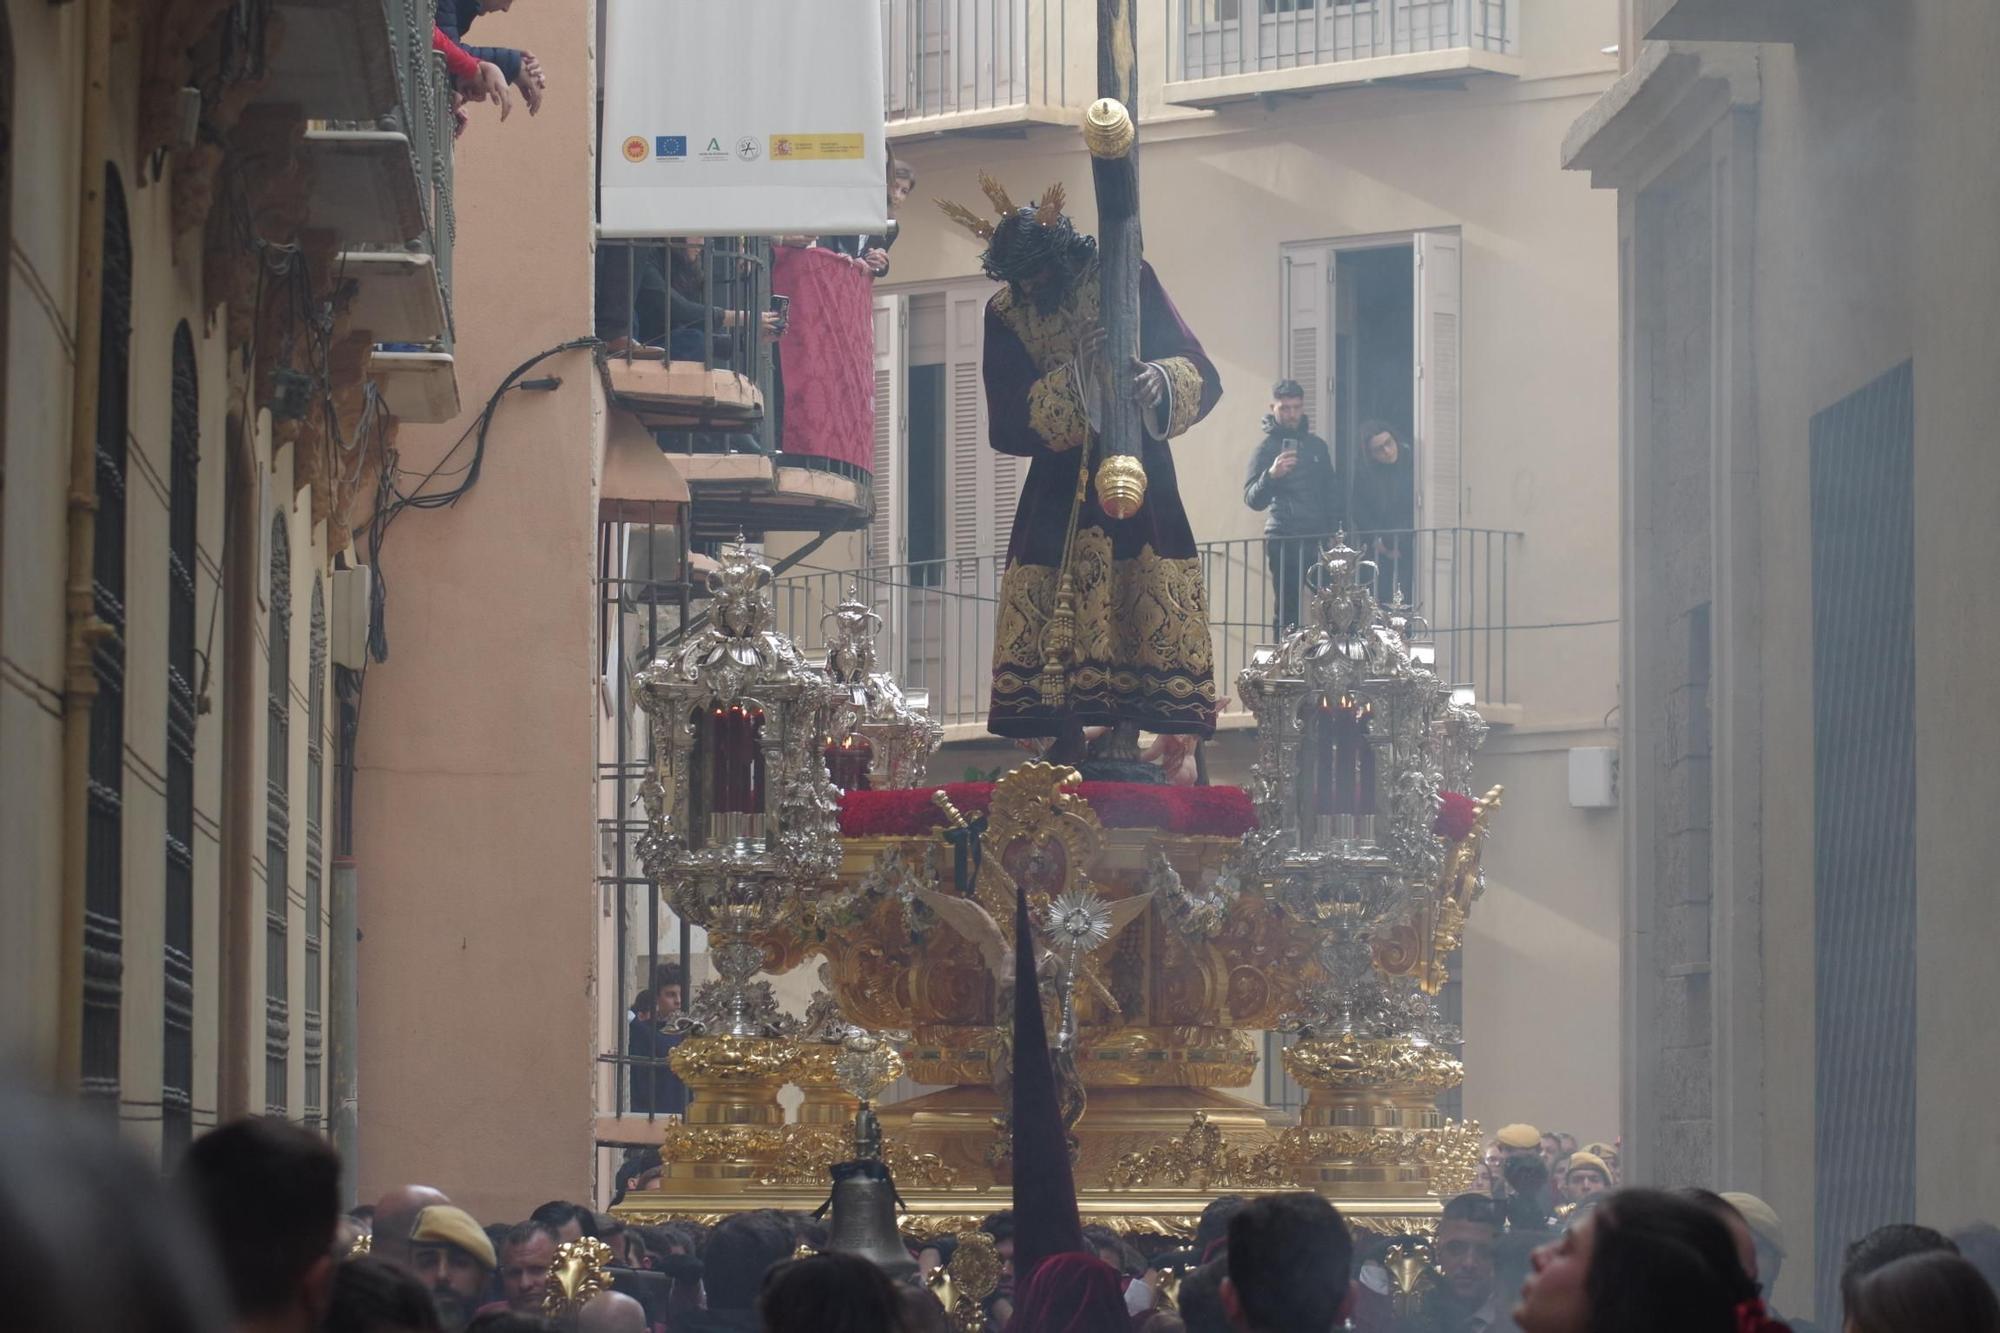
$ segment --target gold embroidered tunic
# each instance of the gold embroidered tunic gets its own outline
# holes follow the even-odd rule
[[[1053,737],[1066,716],[1085,726],[1130,722],[1152,732],[1212,734],[1217,704],[1203,575],[1177,485],[1169,442],[1205,416],[1222,393],[1215,369],[1147,266],[1141,268],[1140,356],[1164,371],[1168,399],[1155,414],[1140,456],[1148,481],[1144,506],[1128,520],[1110,519],[1087,486],[1068,560],[1075,596],[1074,644],[1058,699],[1043,697],[1044,633],[1054,609],[1080,464],[1094,465],[1097,442],[1076,357],[1082,337],[1098,323],[1099,285],[1094,267],[1083,276],[1062,306],[1045,313],[1003,288],[987,306],[983,368],[992,448],[1032,459],[1012,528],[997,618],[989,730],[1008,737]]]

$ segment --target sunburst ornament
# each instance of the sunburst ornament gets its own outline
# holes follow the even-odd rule
[[[1108,903],[1095,893],[1072,890],[1057,896],[1049,906],[1045,927],[1055,948],[1062,952],[1074,955],[1090,952],[1110,939],[1113,929],[1112,911]]]

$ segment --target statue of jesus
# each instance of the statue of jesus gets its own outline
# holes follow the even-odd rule
[[[999,598],[988,730],[1005,737],[1054,739],[1047,759],[1072,765],[1086,759],[1083,728],[1110,728],[1089,757],[1157,774],[1157,767],[1137,763],[1137,733],[1212,735],[1217,707],[1203,573],[1177,487],[1170,441],[1206,416],[1221,395],[1220,377],[1147,265],[1139,273],[1139,356],[1121,368],[1105,365],[1096,240],[1080,234],[1062,210],[1063,189],[1054,185],[1036,206],[1016,208],[997,184],[981,176],[998,220],[945,204],[947,213],[988,242],[981,268],[1003,285],[986,308],[983,365],[992,449],[1031,460],[1012,528]],[[1090,481],[1104,459],[1100,431],[1110,393],[1125,394],[1142,406],[1145,429],[1139,459],[1147,478],[1143,506],[1126,519],[1107,516]]]

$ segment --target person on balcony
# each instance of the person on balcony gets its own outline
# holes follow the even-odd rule
[[[1414,455],[1396,430],[1384,420],[1366,421],[1356,433],[1361,446],[1352,474],[1353,521],[1360,537],[1351,543],[1379,564],[1378,596],[1386,601],[1399,588],[1408,600],[1416,600],[1413,540],[1415,517]]]
[[[1274,634],[1281,639],[1288,629],[1299,625],[1304,578],[1318,556],[1315,548],[1345,526],[1345,506],[1336,462],[1328,443],[1310,431],[1301,384],[1288,377],[1273,386],[1271,410],[1263,420],[1264,436],[1253,453],[1244,487],[1244,503],[1253,510],[1265,513],[1265,557],[1274,589]]]
[[[913,166],[898,160],[892,152],[888,158],[888,211],[891,223],[887,231],[878,235],[854,234],[821,236],[814,242],[817,246],[853,257],[866,266],[871,276],[878,279],[888,276],[890,264],[888,251],[896,241],[899,229],[896,221],[900,209],[914,190],[917,178]]]
[[[537,58],[530,52],[509,48],[474,46],[465,44],[464,33],[481,13],[504,12],[511,7],[513,0],[436,0],[435,23],[442,34],[478,60],[492,64],[519,92],[531,115],[539,113],[546,86],[545,74]]]
[[[453,138],[464,131],[467,119],[459,104],[464,101],[496,101],[499,107],[501,121],[505,120],[511,109],[506,76],[495,64],[472,55],[434,24],[432,49],[442,56],[455,95],[452,108],[454,119]]]

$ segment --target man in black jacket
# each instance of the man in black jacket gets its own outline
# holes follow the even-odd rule
[[[1254,510],[1265,511],[1266,556],[1274,587],[1276,613],[1273,630],[1280,637],[1299,621],[1303,576],[1317,557],[1314,547],[1343,528],[1346,516],[1333,453],[1326,442],[1310,432],[1301,385],[1287,378],[1274,385],[1272,411],[1264,420],[1265,434],[1251,460],[1244,487],[1245,503]]]

